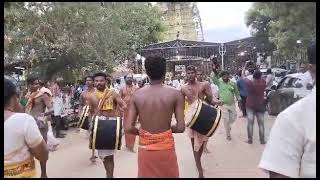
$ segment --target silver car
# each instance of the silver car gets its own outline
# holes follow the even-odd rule
[[[269,114],[270,115],[276,115],[278,114],[285,109],[298,100],[304,97],[310,93],[312,91],[303,86],[297,87],[296,84],[297,81],[302,80],[298,77],[302,74],[298,73],[294,73],[296,74],[289,74],[282,78],[280,82],[275,86],[273,86],[267,95],[268,102],[266,107]]]

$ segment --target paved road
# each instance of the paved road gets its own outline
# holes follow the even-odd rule
[[[244,143],[247,139],[246,126],[246,119],[240,118],[235,121],[232,127],[232,141],[225,140],[225,133],[223,123],[220,123],[216,133],[209,140],[208,146],[211,153],[202,155],[203,163],[205,177],[267,177],[267,174],[257,168],[264,146],[259,143],[257,122],[255,124],[253,145]],[[60,147],[56,152],[50,152],[47,168],[48,177],[66,178],[105,177],[105,171],[102,163],[99,159],[96,164],[92,164],[89,160],[90,154],[88,147],[88,141],[84,132],[79,134],[74,128],[67,132],[66,138],[62,139]],[[194,160],[190,141],[185,134],[174,134],[180,174],[180,177],[197,177],[197,172]],[[114,177],[137,177],[137,154],[128,151],[124,148],[115,155],[115,168]],[[269,132],[275,118],[267,115],[265,120],[266,136],[269,137]]]

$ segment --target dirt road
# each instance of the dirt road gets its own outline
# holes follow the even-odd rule
[[[219,126],[216,133],[209,140],[208,146],[211,153],[202,155],[205,177],[267,177],[267,174],[257,168],[264,146],[259,143],[257,122],[255,123],[254,134],[254,141],[252,145],[245,143],[247,139],[246,126],[246,119],[240,118],[235,121],[232,127],[232,141],[226,141],[223,121]],[[66,138],[60,139],[61,143],[60,148],[54,152],[50,152],[47,168],[48,177],[84,178],[87,177],[105,177],[105,171],[102,163],[99,159],[96,164],[92,164],[89,160],[90,154],[88,147],[88,140],[85,133],[77,133],[75,129],[69,129]],[[197,177],[197,172],[191,148],[190,139],[184,134],[175,134],[176,149],[180,173],[180,177]],[[124,148],[115,155],[115,168],[114,177],[137,177],[137,154],[130,152]],[[273,123],[275,118],[266,115],[265,125],[266,131],[266,141],[268,138],[270,129]]]

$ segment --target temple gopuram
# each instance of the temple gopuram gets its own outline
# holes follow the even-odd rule
[[[167,28],[167,32],[164,32],[164,37],[163,42],[171,41],[176,39],[177,32],[181,33],[179,38],[194,41],[203,41],[204,39],[202,25],[200,16],[199,11],[195,2],[157,2],[155,6],[158,6],[162,13],[162,20],[164,24]]]

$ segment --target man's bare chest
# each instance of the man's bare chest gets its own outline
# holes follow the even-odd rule
[[[188,85],[185,88],[185,96],[186,94],[187,98],[191,99],[198,98],[203,98],[205,95],[204,91],[205,91],[204,87],[200,85],[196,86],[192,86]]]
[[[42,98],[42,96],[41,96],[39,97],[38,97],[34,99],[34,105],[33,103],[34,108],[35,106],[40,107],[44,107],[45,106],[44,102]]]

